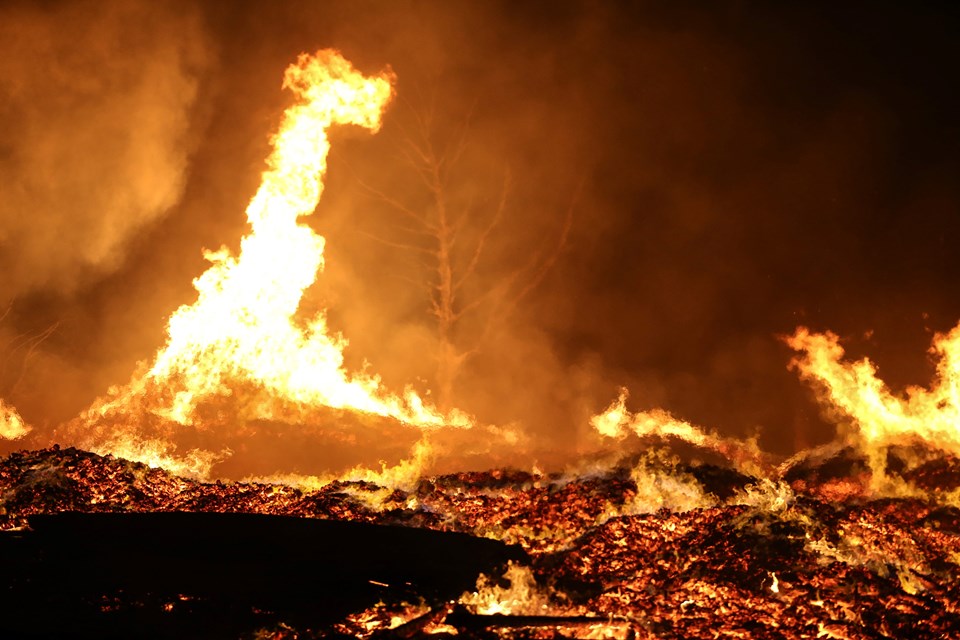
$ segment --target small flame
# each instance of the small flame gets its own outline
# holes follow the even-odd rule
[[[27,435],[32,429],[25,423],[18,413],[13,407],[6,405],[2,399],[0,399],[0,439],[15,440],[19,439]]]
[[[590,423],[602,436],[621,439],[632,433],[641,437],[654,435],[675,437],[694,444],[712,448],[717,439],[695,426],[685,421],[676,419],[668,412],[661,409],[632,413],[625,407],[629,393],[626,388],[621,388],[617,400],[602,413],[591,418]]]
[[[560,612],[553,606],[547,593],[537,585],[534,575],[529,567],[511,562],[502,576],[509,586],[502,586],[496,581],[482,574],[477,582],[477,590],[471,593],[464,593],[460,598],[460,603],[483,615],[556,615]]]
[[[382,510],[384,501],[396,490],[413,492],[435,458],[438,450],[425,436],[412,445],[411,456],[392,465],[382,462],[379,471],[359,466],[338,474],[314,475],[305,475],[293,473],[284,473],[265,476],[248,476],[242,480],[247,483],[280,484],[298,488],[304,491],[317,491],[335,481],[364,483],[378,487],[376,491],[363,493],[355,496],[374,510]],[[349,489],[343,489],[349,494]]]
[[[755,441],[751,440],[744,441],[718,436],[688,422],[677,418],[667,411],[660,409],[632,413],[625,407],[629,393],[626,388],[621,388],[617,399],[606,410],[590,418],[590,424],[600,435],[610,438],[623,439],[632,434],[642,437],[656,436],[676,438],[697,446],[714,450],[728,458],[742,471],[755,475],[764,474],[762,455]]]

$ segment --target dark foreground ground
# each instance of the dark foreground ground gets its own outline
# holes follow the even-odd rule
[[[548,476],[505,470],[433,477],[405,489],[387,489],[368,483],[334,483],[312,492],[279,485],[202,483],[171,476],[164,471],[74,449],[47,449],[13,454],[0,461],[0,637],[165,637],[188,638],[440,637],[795,638],[960,638],[960,465],[954,459],[928,455],[908,465],[891,453],[891,468],[913,497],[870,499],[864,489],[869,478],[856,454],[843,450],[790,466],[776,481],[761,481],[720,466],[639,456],[571,474]]]

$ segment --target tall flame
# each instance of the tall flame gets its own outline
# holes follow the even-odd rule
[[[261,391],[259,400],[244,408],[253,418],[274,419],[287,407],[325,407],[343,408],[395,418],[416,426],[469,425],[469,419],[461,414],[442,415],[409,388],[402,398],[383,390],[379,377],[365,373],[348,375],[343,362],[344,338],[330,333],[323,312],[304,322],[295,317],[302,297],[323,266],[324,239],[299,219],[314,212],[322,193],[330,143],[327,130],[334,125],[357,125],[375,132],[380,128],[382,114],[392,95],[391,72],[365,77],[337,52],[325,49],[312,56],[304,54],[285,71],[283,87],[294,92],[298,101],[285,112],[259,188],[245,212],[252,231],[242,238],[239,256],[225,247],[204,253],[212,265],[193,282],[199,296],[194,304],[181,306],[168,320],[168,339],[150,367],[124,387],[115,389],[85,413],[87,425],[129,414],[133,408],[146,406],[151,415],[183,425],[196,423],[198,403],[215,396],[229,396],[238,385],[249,384]],[[100,434],[100,441],[114,452],[144,458],[144,442]]]
[[[935,335],[930,351],[936,360],[936,373],[929,388],[909,387],[902,396],[896,396],[878,376],[875,365],[867,358],[853,362],[843,362],[844,350],[840,345],[838,336],[830,332],[815,333],[802,326],[784,341],[800,354],[791,362],[802,378],[816,384],[821,400],[852,422],[855,442],[871,453],[878,454],[880,449],[895,444],[906,444],[912,441],[921,441],[934,448],[960,455],[960,324],[947,333]],[[882,463],[878,455],[871,455],[875,472],[882,472]]]

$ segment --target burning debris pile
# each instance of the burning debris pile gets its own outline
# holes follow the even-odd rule
[[[205,253],[212,266],[194,281],[198,298],[168,318],[166,344],[123,385],[112,388],[77,418],[55,430],[48,441],[78,445],[17,452],[0,461],[1,636],[174,637],[420,637],[431,635],[544,637],[755,638],[939,638],[960,636],[960,327],[933,340],[937,376],[929,389],[909,388],[905,399],[890,392],[869,360],[847,363],[837,335],[800,329],[783,341],[798,354],[792,365],[849,428],[835,447],[808,452],[778,467],[753,442],[721,437],[658,409],[629,412],[626,393],[590,422],[606,448],[637,453],[587,461],[562,473],[504,470],[436,475],[428,467],[452,432],[460,437],[457,455],[472,455],[465,429],[480,443],[515,444],[522,439],[512,427],[483,426],[457,409],[435,407],[411,388],[393,394],[374,373],[345,370],[343,337],[330,331],[323,311],[304,319],[300,301],[323,267],[324,239],[299,219],[313,213],[321,196],[332,125],[354,125],[376,132],[394,92],[392,72],[366,77],[330,50],[300,57],[283,79],[298,101],[286,110],[258,190],[246,211],[250,228],[236,255],[226,248]],[[270,443],[277,439],[296,449],[299,438],[362,450],[376,458],[393,447],[410,453],[393,467],[368,465],[339,476],[320,460],[328,476],[219,482],[234,446],[273,472]],[[34,437],[16,410],[0,401],[0,438]]]
[[[276,602],[248,621],[268,637],[318,637],[334,633],[357,637],[384,635],[410,637],[440,633],[482,637],[497,634],[681,638],[745,637],[838,638],[943,638],[960,632],[960,508],[956,505],[960,466],[949,457],[908,469],[905,452],[890,451],[891,473],[912,484],[927,497],[869,499],[866,461],[848,450],[787,465],[778,480],[758,480],[729,469],[662,456],[636,456],[588,473],[544,475],[513,470],[454,474],[423,479],[410,491],[361,482],[335,482],[313,491],[256,483],[206,483],[179,478],[159,469],[70,448],[16,453],[0,462],[0,525],[7,554],[13,537],[29,539],[32,527],[50,527],[42,514],[75,513],[126,515],[165,512],[265,514],[464,534],[511,543],[485,566],[477,585],[458,596],[447,591],[441,599],[420,585],[382,585],[365,600],[352,601],[340,619],[289,615]],[[171,610],[163,597],[185,599],[202,617],[204,593],[152,594],[152,601],[126,599],[122,593],[99,594],[97,614],[112,623],[153,606],[160,619]],[[671,480],[699,494],[700,506],[670,504]],[[395,562],[426,563],[397,545],[395,532],[382,540]],[[341,588],[319,580],[311,607],[324,612],[324,590]],[[354,549],[356,571],[371,570],[364,557],[384,549]],[[345,546],[310,551],[342,560]],[[43,622],[19,621],[19,630],[43,629]],[[475,567],[476,558],[462,557],[452,563]],[[17,612],[7,610],[4,624],[10,625]],[[226,536],[245,536],[246,524]],[[844,500],[837,500],[839,484],[845,484]],[[104,548],[123,541],[103,540]],[[438,540],[436,554],[446,553]]]

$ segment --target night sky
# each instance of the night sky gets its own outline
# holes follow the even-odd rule
[[[246,203],[256,189],[272,133],[290,97],[279,88],[283,70],[301,52],[334,47],[367,73],[390,66],[398,77],[398,97],[377,137],[349,129],[334,136],[326,194],[310,223],[327,238],[327,270],[303,302],[306,311],[327,307],[331,324],[348,338],[351,367],[368,361],[392,388],[432,386],[431,335],[421,264],[376,237],[409,244],[390,208],[370,193],[370,185],[420,207],[425,197],[401,154],[403,135],[423,114],[432,113],[432,135],[443,145],[465,131],[466,149],[451,179],[451,198],[478,216],[466,226],[464,247],[479,230],[510,175],[508,207],[471,296],[501,282],[538,251],[549,253],[571,206],[574,224],[553,269],[471,359],[457,385],[459,404],[491,423],[518,421],[540,442],[577,443],[590,413],[603,409],[626,385],[632,409],[659,408],[734,437],[759,433],[762,448],[781,455],[829,440],[837,427],[823,417],[811,391],[787,368],[792,354],[779,338],[801,325],[839,333],[851,357],[871,356],[892,388],[928,383],[933,369],[927,353],[932,336],[959,322],[960,130],[960,12],[947,3],[579,2],[235,2],[207,3],[5,2],[0,7],[0,299],[13,305],[0,326],[0,394],[41,430],[71,418],[162,345],[165,318],[194,297],[191,281],[205,269],[201,248],[238,247]],[[14,338],[56,328],[27,358]],[[483,318],[461,327],[464,342],[474,339]]]

